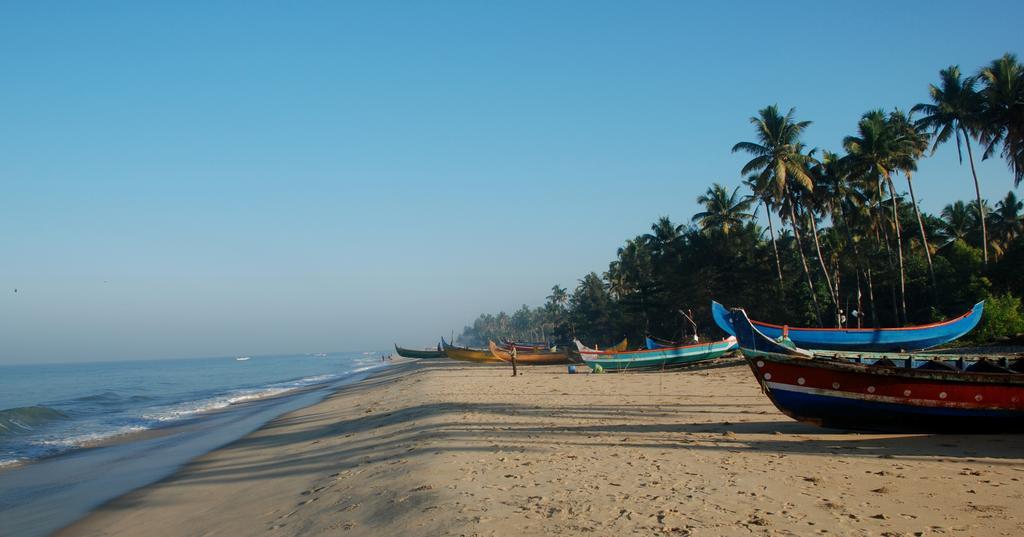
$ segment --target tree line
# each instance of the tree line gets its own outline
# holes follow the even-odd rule
[[[754,318],[811,326],[888,327],[938,321],[962,313],[979,300],[987,300],[985,318],[971,338],[979,342],[1024,331],[1020,297],[1024,294],[1024,205],[1011,190],[993,205],[981,197],[975,159],[1003,158],[1012,173],[1015,189],[1024,178],[1024,66],[1008,53],[967,77],[954,65],[940,71],[938,83],[929,86],[929,99],[908,110],[868,110],[837,152],[807,147],[803,137],[813,122],[797,118],[795,108],[783,113],[777,105],[766,106],[750,119],[754,137],[734,144],[732,151],[750,156],[739,172],[743,185],[731,189],[716,182],[696,199],[703,209],[683,224],[661,216],[648,233],[626,240],[604,274],[587,273],[571,291],[555,284],[544,305],[534,308],[524,306],[512,314],[485,314],[464,329],[460,340],[475,345],[500,337],[567,342],[571,337],[606,345],[627,336],[635,341],[647,334],[680,341],[695,330],[707,336],[718,332],[710,323],[709,301],[744,306]],[[946,144],[954,144],[974,186],[975,199],[948,203],[937,216],[919,209],[914,182],[918,162]]]

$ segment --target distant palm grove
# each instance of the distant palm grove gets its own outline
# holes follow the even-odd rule
[[[555,284],[544,306],[481,316],[460,336],[463,342],[477,345],[498,337],[565,342],[573,336],[589,343],[608,344],[626,336],[635,341],[647,334],[680,341],[695,331],[681,311],[689,311],[702,336],[715,333],[708,306],[713,299],[730,306],[744,306],[753,318],[806,326],[890,327],[938,321],[963,313],[979,300],[986,300],[985,317],[969,341],[986,342],[1024,331],[1020,296],[1024,296],[1024,206],[1012,190],[994,203],[981,198],[975,163],[978,159],[1003,158],[1014,176],[1014,189],[1024,180],[1024,66],[1008,53],[969,76],[954,65],[940,71],[938,82],[929,86],[929,99],[907,110],[872,110],[865,113],[837,152],[808,148],[803,138],[811,122],[771,105],[751,117],[751,139],[734,144],[732,151],[750,157],[739,172],[744,186],[731,189],[714,182],[697,200],[704,208],[685,224],[659,218],[648,233],[626,240],[604,274],[587,273],[572,291]],[[915,192],[917,163],[943,144],[956,145],[965,181],[973,185],[974,199],[949,202],[938,216],[920,211]],[[754,217],[757,208],[765,209],[765,222]]]

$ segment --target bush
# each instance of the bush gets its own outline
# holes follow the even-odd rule
[[[979,343],[990,343],[999,338],[1013,335],[1024,332],[1024,316],[1022,312],[1021,299],[1010,293],[993,296],[985,301],[983,317],[979,325],[974,332],[970,334],[970,340]]]

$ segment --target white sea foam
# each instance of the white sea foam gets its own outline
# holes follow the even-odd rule
[[[149,427],[138,425],[127,425],[104,430],[78,434],[74,434],[60,438],[48,439],[39,439],[32,442],[34,445],[55,448],[59,450],[87,445],[111,438],[149,429]]]
[[[173,421],[188,418],[203,413],[221,409],[234,404],[254,401],[283,394],[298,389],[329,381],[338,378],[338,374],[322,374],[279,383],[275,383],[262,388],[238,390],[214,397],[179,404],[142,415],[142,419],[150,421],[161,422]]]
[[[106,413],[86,418],[80,421],[76,418],[61,423],[52,431],[40,431],[40,435],[22,436],[9,452],[0,454],[0,467],[14,466],[36,458],[54,455],[76,448],[96,443],[116,437],[168,425],[173,422],[191,418],[237,404],[252,402],[319,385],[328,385],[350,376],[385,367],[391,364],[368,358],[357,358],[351,362],[346,370],[335,373],[314,375],[281,382],[273,382],[263,386],[236,389],[221,393],[212,393],[207,396],[198,394],[194,400],[132,409],[126,408],[114,414]],[[2,424],[6,429],[33,430],[35,423],[24,419],[19,415],[4,416],[10,418]],[[0,429],[0,433],[10,434],[10,431]]]

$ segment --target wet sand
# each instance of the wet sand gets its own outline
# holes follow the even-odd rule
[[[65,530],[60,535],[502,535],[1022,535],[1024,530],[1020,505],[1024,490],[1024,435],[980,436],[860,434],[822,429],[790,420],[771,405],[739,359],[686,372],[567,375],[564,366],[525,367],[523,376],[511,378],[509,368],[441,361],[401,364],[374,378],[343,389],[322,402],[277,419],[239,441],[197,459],[170,478],[117,499]]]

